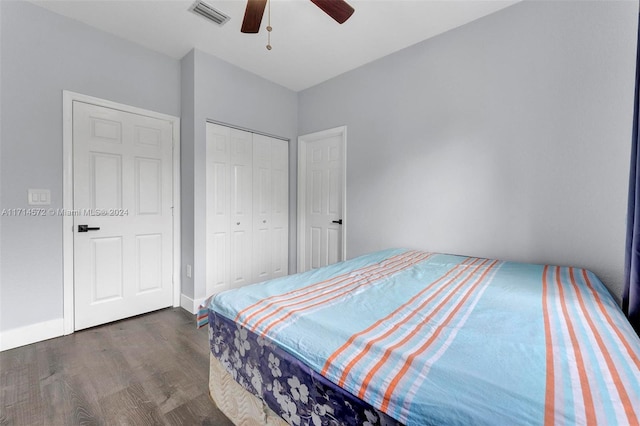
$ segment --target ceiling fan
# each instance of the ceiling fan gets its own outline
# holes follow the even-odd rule
[[[247,0],[247,4],[241,30],[242,33],[258,33],[267,2],[267,0]],[[342,24],[354,13],[354,9],[347,3],[343,0],[310,0],[337,22]]]

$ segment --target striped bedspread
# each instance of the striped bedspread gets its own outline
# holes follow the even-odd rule
[[[517,263],[399,249],[393,248],[323,268],[218,294],[212,299],[209,308],[277,344],[331,381],[399,421],[409,425],[450,424],[640,424],[640,341],[611,296],[595,275],[583,269]]]

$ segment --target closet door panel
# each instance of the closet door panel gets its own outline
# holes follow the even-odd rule
[[[273,247],[271,268],[271,278],[273,278],[288,275],[288,227],[284,226],[276,226],[272,228],[271,237],[271,246]]]
[[[271,251],[272,255],[271,274],[272,278],[283,276],[288,274],[288,237],[289,217],[288,213],[289,205],[289,188],[288,169],[289,165],[288,156],[288,142],[281,140],[271,138],[271,157],[272,161],[271,174],[272,179],[271,196],[272,203],[271,216]]]
[[[272,252],[271,242],[272,238],[271,221],[272,200],[271,149],[271,143],[270,138],[262,135],[253,134],[253,171],[254,175],[253,190],[253,196],[254,252],[254,282],[267,280],[271,278],[272,262]]]
[[[230,128],[207,123],[206,132],[206,250],[206,292],[210,294],[230,288],[230,272],[229,265],[230,243],[230,196],[229,187],[230,165]]]
[[[288,200],[289,196],[288,167],[288,142],[265,136],[208,123],[207,129],[207,294],[262,281],[288,274]]]
[[[252,282],[252,239],[253,228],[252,224],[253,206],[252,194],[253,190],[253,146],[251,133],[230,128],[231,141],[230,148],[230,167],[231,173],[230,180],[230,204],[231,232],[230,251],[231,287],[239,287]]]

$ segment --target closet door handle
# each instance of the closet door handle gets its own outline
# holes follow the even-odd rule
[[[342,219],[338,219],[340,220],[333,220],[332,223],[342,225],[343,222]]]
[[[82,232],[95,231],[100,230],[100,227],[90,227],[87,225],[78,225],[78,232]]]

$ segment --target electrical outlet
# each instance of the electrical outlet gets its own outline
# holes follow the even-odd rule
[[[187,278],[192,278],[192,266],[189,264],[187,264],[186,267],[186,274]]]
[[[46,189],[28,189],[28,205],[51,205],[51,194],[50,190]]]

